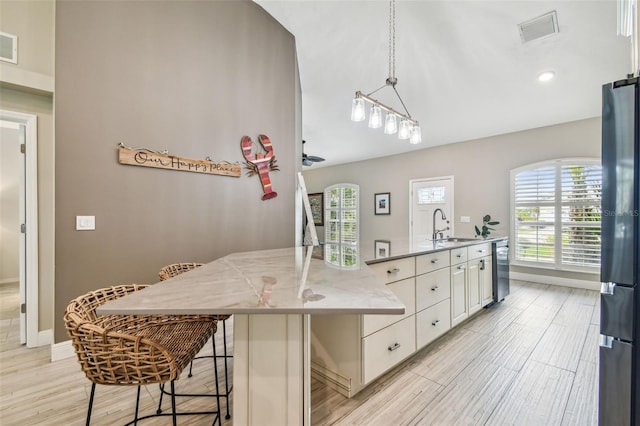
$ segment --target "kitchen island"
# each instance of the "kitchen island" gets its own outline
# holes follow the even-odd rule
[[[311,364],[313,377],[347,397],[352,397],[384,373],[480,311],[484,307],[493,303],[492,255],[491,244],[504,238],[481,239],[465,238],[452,238],[434,241],[426,238],[417,238],[412,241],[405,239],[377,240],[360,244],[360,255],[405,305],[406,309],[403,315],[375,315],[347,314],[328,317],[314,317],[311,325],[312,347]]]
[[[405,313],[405,306],[363,261],[341,268],[313,257],[312,246],[232,254],[180,275],[108,303],[97,309],[98,314],[234,314],[234,336],[233,417],[235,425],[310,425],[310,313],[316,318],[337,315],[382,314],[396,316]]]

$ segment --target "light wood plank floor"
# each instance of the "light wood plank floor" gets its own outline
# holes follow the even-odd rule
[[[597,381],[599,305],[599,293],[593,291],[512,281],[510,295],[501,303],[484,311],[422,350],[351,399],[345,398],[317,381],[312,382],[312,424],[317,425],[566,425],[597,425]]]
[[[598,292],[512,281],[511,293],[504,302],[481,313],[409,359],[351,399],[345,398],[316,381],[312,382],[312,424],[317,425],[466,425],[475,424],[498,425],[597,425],[597,347],[599,312]],[[18,344],[17,295],[11,296],[18,291],[3,284],[0,288],[0,425],[84,425],[90,385],[74,358],[49,363],[50,347],[28,349]],[[134,408],[135,388],[97,386],[92,425],[123,424],[131,419]],[[177,383],[178,390],[188,392],[213,391],[210,360],[196,361],[193,378],[184,375]],[[178,411],[210,409],[213,399],[205,398],[178,399]],[[148,414],[154,412],[158,396],[157,386],[149,386],[143,391],[141,413]],[[211,425],[212,416],[179,417],[180,425]],[[171,424],[170,419],[162,418],[141,423],[157,425]],[[203,354],[211,354],[211,345],[203,348]],[[216,343],[221,347],[221,332],[217,332]],[[232,321],[228,321],[228,334],[232,335]],[[223,425],[232,425],[233,419],[223,421]]]

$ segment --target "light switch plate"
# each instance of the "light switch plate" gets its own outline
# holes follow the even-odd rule
[[[461,216],[460,218],[460,222],[463,223],[469,223],[470,221],[470,217],[468,216]]]
[[[76,216],[76,230],[95,230],[95,216]]]

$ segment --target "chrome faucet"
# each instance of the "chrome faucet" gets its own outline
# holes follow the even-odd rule
[[[439,211],[441,214],[441,219],[443,220],[447,220],[445,214],[443,210],[439,208],[436,208],[433,213],[432,228],[433,229],[432,240],[437,240],[437,237],[439,233],[442,239],[443,235],[443,231],[449,230],[449,226],[444,227],[446,228],[440,229],[436,229],[436,213]]]

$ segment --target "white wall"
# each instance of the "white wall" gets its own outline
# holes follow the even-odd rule
[[[510,170],[523,165],[556,158],[579,157],[600,158],[601,118],[590,119],[436,147],[399,155],[323,168],[305,167],[303,172],[309,193],[320,192],[326,187],[336,183],[355,183],[360,185],[360,235],[363,240],[409,237],[409,183],[410,179],[427,178],[453,175],[455,180],[454,223],[456,236],[470,236],[475,235],[473,225],[482,225],[482,216],[488,214],[502,223],[496,227],[495,235],[508,235],[510,228],[510,197],[509,188]],[[374,193],[391,192],[391,216],[374,216]],[[592,280],[597,280],[596,276],[585,274],[571,274],[554,271],[555,275]],[[511,268],[520,272],[549,273],[528,268]],[[460,223],[460,216],[471,216],[471,223]],[[390,138],[389,143],[399,143],[396,139]]]

